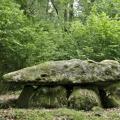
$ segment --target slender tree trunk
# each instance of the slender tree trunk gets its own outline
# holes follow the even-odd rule
[[[54,0],[51,0],[51,2],[54,8],[57,15],[59,14],[58,11],[58,9],[56,5]]]
[[[67,8],[65,8],[64,13],[64,21],[67,21],[68,19],[68,15]]]
[[[73,8],[73,3],[71,3],[69,7],[69,21],[72,21],[74,15]]]

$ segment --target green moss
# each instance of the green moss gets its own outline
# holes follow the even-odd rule
[[[61,87],[41,87],[37,89],[34,94],[31,98],[31,100],[29,102],[29,106],[34,107],[53,108],[63,107],[67,105],[67,93],[65,88]]]
[[[4,74],[3,79],[8,82],[14,81],[12,82],[29,82],[29,81],[41,83],[41,82],[48,83],[46,82],[64,83],[62,84],[70,83],[70,82],[74,84],[75,83],[79,83],[77,84],[84,83],[92,83],[96,82],[100,83],[100,82],[104,84],[105,82],[110,81],[112,80],[113,82],[120,78],[120,65],[118,62],[114,61],[111,62],[110,60],[105,61],[101,62],[94,62],[84,61],[77,59],[72,59],[72,60],[54,61],[52,61],[44,63],[34,66],[22,69],[23,70],[16,71],[5,75]]]
[[[80,110],[82,109],[85,110],[89,110],[93,108],[95,106],[101,106],[101,103],[99,97],[96,93],[95,91],[88,89],[83,89],[75,88],[72,93],[70,97],[69,98],[69,107],[72,108]]]
[[[44,109],[11,109],[5,110],[7,112],[3,112],[5,111],[3,110],[0,110],[0,120],[5,120],[9,119],[18,120],[118,120],[120,119],[119,110],[120,109],[116,110],[115,109],[113,110],[108,111],[110,110],[104,111],[106,110],[104,110],[100,112],[96,111],[92,112],[87,112],[71,110],[69,109],[64,108],[60,109],[48,110]]]
[[[106,96],[107,100],[106,100],[108,107],[120,107],[120,83],[116,83],[118,84],[114,84],[106,88]]]

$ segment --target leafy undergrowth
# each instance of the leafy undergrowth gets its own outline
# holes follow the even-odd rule
[[[120,109],[115,109],[103,110],[91,111],[92,112],[77,111],[73,110],[64,108],[58,109],[51,109],[53,110],[47,109],[14,109],[11,108],[7,109],[1,109],[0,112],[0,120],[120,120]]]

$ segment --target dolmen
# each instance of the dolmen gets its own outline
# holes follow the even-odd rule
[[[19,107],[26,108],[30,107],[45,108],[60,108],[65,107],[74,109],[79,110],[90,110],[96,106],[101,107],[109,108],[112,107],[120,107],[120,63],[116,61],[112,60],[105,60],[100,62],[96,62],[91,60],[89,60],[71,59],[73,60],[71,60],[51,61],[30,67],[25,68],[17,71],[6,74],[3,76],[4,82],[9,83],[16,84],[20,84],[24,86],[24,87],[17,101],[17,106]]]

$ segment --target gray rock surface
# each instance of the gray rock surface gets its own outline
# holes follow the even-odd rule
[[[72,84],[77,83],[93,83],[97,82],[118,81],[120,80],[120,65],[117,61],[111,60],[105,60],[101,62],[97,62],[90,60],[86,60],[72,59],[72,60],[54,61],[47,62],[34,66],[26,68],[13,72],[6,74],[3,77],[4,81],[9,82],[19,82],[24,83],[29,82],[33,82],[41,84],[42,83],[48,84],[51,83],[59,83],[63,84],[72,83]]]

